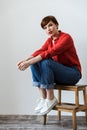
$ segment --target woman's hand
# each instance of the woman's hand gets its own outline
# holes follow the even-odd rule
[[[33,58],[33,56],[29,56],[28,58],[22,61],[21,61],[17,64],[17,68],[22,71],[23,71],[28,68],[30,64],[29,65],[29,60]]]
[[[17,64],[19,70],[23,71],[28,68],[30,64],[29,65],[29,61],[22,61]]]
[[[17,65],[19,70],[23,71],[29,67],[29,66],[38,62],[42,60],[42,57],[39,55],[35,57],[31,57],[26,60],[22,61],[20,61]]]

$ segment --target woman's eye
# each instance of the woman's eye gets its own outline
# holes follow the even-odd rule
[[[52,26],[54,24],[49,24],[49,26]]]
[[[45,30],[49,27],[53,26],[53,24],[52,23],[48,24],[50,25],[44,26],[44,30]]]
[[[47,29],[47,27],[44,27],[44,29]]]

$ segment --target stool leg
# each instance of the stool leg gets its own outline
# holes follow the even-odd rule
[[[46,123],[46,119],[47,115],[43,115],[42,118],[42,124],[45,125]]]
[[[74,109],[72,113],[73,125],[73,130],[77,130],[77,126],[76,117],[76,111]]]
[[[61,90],[58,90],[58,103],[61,104]],[[58,120],[61,120],[61,111],[58,110]]]
[[[61,111],[58,110],[58,120],[61,120]]]
[[[78,88],[75,92],[75,103],[78,108],[79,106],[79,95]]]
[[[85,108],[85,112],[86,120],[87,122],[87,106],[86,93],[86,87],[83,91],[84,102]]]

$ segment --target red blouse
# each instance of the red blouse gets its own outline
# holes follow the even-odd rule
[[[35,56],[39,55],[43,58],[41,59],[51,58],[55,61],[60,63],[66,66],[72,67],[73,66],[77,67],[80,72],[81,72],[81,65],[79,61],[79,60],[74,44],[72,37],[68,34],[60,31],[58,38],[54,41],[54,43],[53,45],[52,38],[48,38],[47,40],[39,50],[36,51],[31,55],[35,57]]]

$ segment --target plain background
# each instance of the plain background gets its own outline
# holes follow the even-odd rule
[[[87,84],[87,0],[0,0],[0,115],[3,114],[34,114],[34,109],[36,102],[36,101],[39,97],[39,93],[38,93],[37,89],[32,86],[32,80],[31,73],[29,67],[26,71],[22,72],[18,70],[16,65],[18,61],[22,60],[26,58],[43,44],[47,37],[47,36],[44,31],[44,30],[41,29],[40,24],[42,18],[48,15],[54,15],[57,19],[59,23],[59,29],[72,35],[82,66],[82,70],[83,76],[79,83],[80,84]],[[67,100],[71,102],[74,101],[73,97],[73,93],[68,93],[63,92],[64,98],[64,100]],[[83,102],[82,93],[80,93],[80,101]],[[53,111],[48,114],[57,114]],[[84,115],[84,113],[79,113],[79,115]],[[55,95],[57,96],[57,94],[55,91]]]

